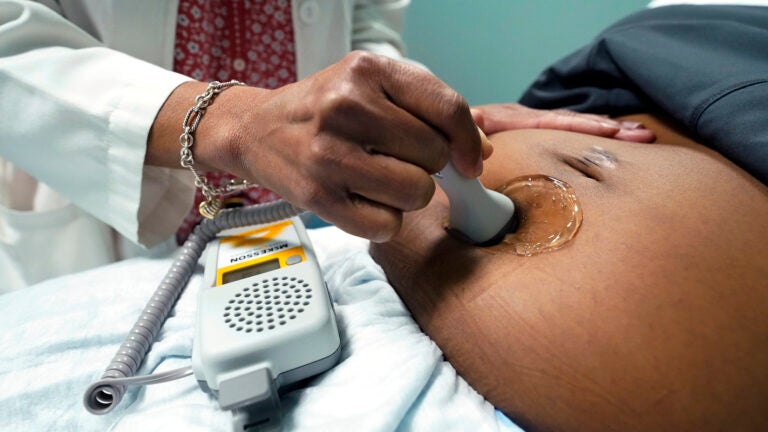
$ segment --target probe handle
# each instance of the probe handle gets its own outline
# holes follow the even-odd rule
[[[478,245],[494,244],[501,240],[513,224],[515,207],[510,198],[498,192],[486,189],[476,177],[472,179],[464,177],[457,172],[453,164],[449,162],[441,171],[432,175],[446,194],[450,202],[450,227],[459,231]]]

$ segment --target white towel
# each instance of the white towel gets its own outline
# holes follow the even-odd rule
[[[214,398],[201,391],[192,377],[142,388],[131,388],[119,406],[105,416],[90,415],[82,406],[82,393],[103,371],[172,260],[134,259],[45,282],[0,297],[0,429],[14,430],[99,431],[174,430],[197,431],[230,431],[230,414],[219,409]],[[520,430],[509,424],[444,361],[438,347],[421,331],[391,287],[380,267],[368,256],[366,242],[331,227],[309,231],[333,298],[342,339],[342,359],[336,367],[310,382],[308,386],[285,395],[282,400],[285,431],[435,431],[468,430],[479,431]],[[190,365],[197,288],[202,277],[199,271],[179,300],[139,372],[143,374]]]

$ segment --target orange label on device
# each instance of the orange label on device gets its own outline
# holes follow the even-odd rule
[[[233,235],[224,237],[220,241],[220,248],[218,256],[216,284],[218,286],[231,282],[271,271],[296,263],[306,261],[306,257],[293,222],[287,220],[277,223],[261,227]]]

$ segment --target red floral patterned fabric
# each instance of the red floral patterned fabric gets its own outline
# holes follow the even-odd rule
[[[179,0],[174,57],[174,71],[201,81],[228,81],[234,79],[252,86],[273,89],[295,81],[296,77],[295,47],[290,0]],[[177,243],[182,244],[201,217],[196,209],[203,198],[198,189],[193,208],[177,232]],[[243,192],[237,197],[247,204],[272,201],[280,197],[266,188],[256,187]],[[232,176],[221,173],[205,173],[210,182],[215,185],[226,183]],[[205,118],[200,124],[204,128]]]

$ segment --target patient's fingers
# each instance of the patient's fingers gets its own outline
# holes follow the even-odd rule
[[[508,130],[533,128],[562,130],[587,134],[591,135],[637,142],[652,142],[655,138],[655,134],[638,123],[630,122],[620,122],[600,115],[576,112],[568,110],[541,110],[529,108],[516,103],[494,104],[472,107],[473,119],[480,125],[487,134],[491,134]]]
[[[555,110],[553,111],[543,111],[548,114],[543,116],[541,122],[541,128],[563,130],[616,139],[641,143],[648,143],[655,141],[655,132],[645,128],[642,123],[629,121],[619,121],[600,115],[585,113],[579,113],[568,110]],[[612,131],[615,126],[619,130]]]

